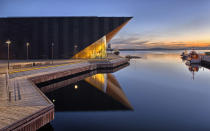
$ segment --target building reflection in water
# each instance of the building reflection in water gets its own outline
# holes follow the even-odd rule
[[[80,80],[82,78],[78,76],[79,80],[80,81],[76,82],[72,83],[71,79],[60,82],[57,85],[56,89],[51,89],[55,87],[56,83],[54,83],[51,85],[47,85],[46,87],[42,87],[41,90],[43,88],[45,93],[52,102],[54,103],[55,107],[55,111],[59,112],[68,111],[86,111],[111,110],[131,110],[133,109],[115,77],[111,74],[107,74],[97,74],[87,77],[82,80]],[[59,89],[57,87],[60,85]],[[75,82],[75,78],[71,78],[74,79]]]
[[[132,107],[129,102],[127,98],[121,88],[120,85],[116,79],[112,74],[97,74],[95,75],[94,75],[85,79],[86,83],[87,82],[102,92],[103,92],[122,104],[129,109],[132,109]]]

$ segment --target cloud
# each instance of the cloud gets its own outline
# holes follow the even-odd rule
[[[133,37],[120,37],[111,41],[112,45],[115,47],[120,47],[127,48],[134,47],[132,48],[139,47],[146,47],[146,45],[150,42],[147,40],[142,40],[138,38],[140,37],[136,36],[131,36]]]
[[[111,41],[112,45],[112,48],[131,49],[129,48],[138,49],[155,48],[176,48],[193,47],[209,47],[210,45],[210,41],[208,42],[204,42],[186,41],[173,41],[169,42],[163,41],[145,40],[144,40],[140,37],[136,36],[132,36],[130,37],[118,37],[118,38]]]

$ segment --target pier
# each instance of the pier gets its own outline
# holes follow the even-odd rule
[[[202,66],[210,68],[210,56],[204,55],[206,56],[202,56],[201,59],[201,64]]]
[[[36,130],[48,123],[54,119],[54,105],[43,93],[36,85],[36,84],[57,79],[68,76],[84,72],[90,71],[94,71],[98,69],[114,68],[118,67],[122,65],[128,64],[129,60],[121,57],[115,58],[88,60],[72,60],[71,62],[61,63],[53,65],[49,65],[30,67],[26,68],[14,69],[9,72],[9,79],[7,83],[7,75],[2,73],[0,76],[0,130]]]
[[[19,78],[15,78],[11,79],[8,81],[9,85],[7,88],[6,83],[6,76],[1,74],[0,79],[0,88],[1,92],[0,99],[0,130],[35,130],[50,122],[50,121],[54,119],[54,106],[51,101],[50,102],[46,96],[37,88],[35,84],[30,81],[25,77]]]

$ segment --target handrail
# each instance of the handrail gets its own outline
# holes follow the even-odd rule
[[[10,102],[11,100],[11,92],[9,88],[9,77],[8,68],[7,71],[5,75],[6,79],[6,85],[7,97]]]

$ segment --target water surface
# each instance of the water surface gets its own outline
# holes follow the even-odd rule
[[[197,65],[193,66],[187,66],[184,61],[180,58],[180,51],[160,51],[152,52],[149,51],[145,52],[122,52],[121,55],[137,55],[143,57],[140,59],[132,59],[129,66],[116,72],[105,74],[99,74],[99,81],[94,76],[86,77],[82,80],[68,85],[68,84],[56,90],[45,93],[55,104],[56,111],[55,116],[55,120],[45,128],[56,130],[90,130],[94,131],[121,130],[131,130],[135,131],[144,130],[171,130],[169,131],[176,130],[210,130],[210,70]],[[87,81],[87,79],[93,79],[94,82]]]

